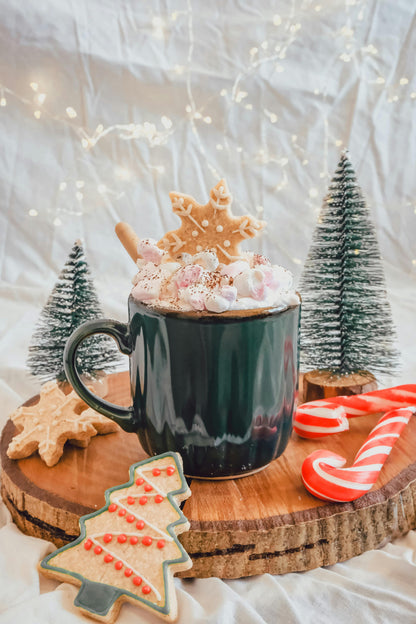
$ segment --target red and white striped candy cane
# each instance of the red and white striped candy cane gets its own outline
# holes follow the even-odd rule
[[[416,414],[416,406],[396,409],[390,411],[381,417],[358,452],[351,467],[343,468],[346,462],[345,458],[330,451],[318,450],[310,454],[303,463],[301,472],[303,483],[309,492],[320,499],[338,502],[346,502],[355,500],[367,492],[373,487],[384,464],[393,446],[413,414]]]
[[[388,411],[394,408],[416,405],[416,384],[409,384],[386,389],[374,391],[358,395],[344,396],[338,396],[306,403],[298,407],[294,419],[294,430],[299,436],[307,438],[318,438],[348,430],[348,418]]]

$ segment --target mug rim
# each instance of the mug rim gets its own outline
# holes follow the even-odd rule
[[[301,295],[296,291],[300,302],[283,307],[274,307],[254,308],[247,310],[230,310],[220,313],[206,311],[186,310],[175,310],[153,306],[137,300],[130,294],[128,300],[129,305],[133,304],[148,315],[158,317],[163,317],[174,318],[184,320],[191,322],[206,323],[213,322],[217,323],[246,322],[253,320],[273,318],[286,312],[297,309],[301,306]]]

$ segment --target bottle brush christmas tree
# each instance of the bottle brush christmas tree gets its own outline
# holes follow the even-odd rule
[[[383,269],[374,226],[346,150],[342,155],[324,203],[301,278],[299,287],[302,297],[301,352],[301,369],[327,371],[332,379],[346,377],[368,371],[373,374],[390,374],[397,369],[399,359],[395,344],[395,332],[389,303],[387,299]]]
[[[43,382],[51,380],[66,381],[63,363],[63,354],[67,340],[74,330],[87,320],[102,318],[103,314],[89,271],[81,242],[76,241],[65,265],[42,311],[32,339],[27,360],[27,364],[32,374],[39,377]],[[114,369],[120,360],[120,355],[111,338],[104,336],[95,336],[84,341],[78,351],[78,369],[81,374],[88,374],[93,377],[100,371],[108,372]]]

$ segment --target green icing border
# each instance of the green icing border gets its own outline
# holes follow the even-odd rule
[[[191,559],[178,539],[172,528],[187,521],[187,519],[179,508],[173,496],[186,492],[188,488],[181,464],[178,460],[178,454],[173,452],[167,452],[130,465],[129,471],[129,480],[125,483],[105,490],[106,505],[95,512],[80,517],[79,521],[81,532],[79,537],[74,541],[47,555],[40,563],[40,567],[46,570],[57,571],[81,580],[81,585],[73,604],[86,608],[84,604],[78,599],[89,585],[96,596],[99,604],[103,595],[108,597],[110,604],[104,611],[97,603],[97,607],[87,609],[92,613],[103,616],[107,614],[117,599],[123,595],[127,595],[140,602],[165,615],[169,614],[170,610],[169,597],[167,590],[167,567],[174,563],[181,563]],[[181,479],[181,485],[180,489],[168,492],[167,497],[172,505],[177,508],[180,517],[174,522],[170,523],[167,527],[167,531],[175,541],[182,553],[182,557],[163,561],[163,571],[165,602],[164,606],[159,606],[127,590],[123,590],[104,583],[98,583],[87,578],[78,573],[52,565],[48,563],[61,552],[77,546],[87,537],[85,521],[99,515],[108,509],[110,502],[110,494],[114,492],[128,487],[134,484],[134,473],[137,468],[166,457],[170,457],[174,461]]]

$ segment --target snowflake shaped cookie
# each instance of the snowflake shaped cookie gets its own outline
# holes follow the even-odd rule
[[[232,196],[229,191],[225,180],[221,180],[211,191],[208,203],[204,205],[199,204],[191,196],[175,192],[170,193],[173,211],[183,221],[179,229],[169,232],[158,242],[158,246],[166,250],[173,259],[183,253],[195,254],[208,249],[215,249],[220,261],[227,264],[240,257],[239,243],[246,239],[256,236],[266,224],[250,216],[237,217],[232,215],[230,208],[232,201]]]
[[[56,464],[62,455],[65,442],[69,441],[77,446],[85,447],[96,434],[104,434],[117,431],[119,426],[89,407],[72,391],[67,395],[61,391],[55,381],[50,381],[42,386],[38,403],[32,406],[20,406],[10,417],[19,431],[8,446],[7,454],[12,459],[21,459],[29,456],[37,450],[43,461],[50,467]]]

